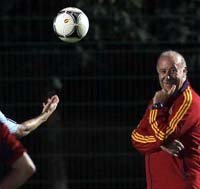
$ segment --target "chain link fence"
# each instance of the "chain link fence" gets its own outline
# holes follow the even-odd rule
[[[141,7],[140,0],[130,5],[137,11],[131,15],[127,3],[122,12],[118,12],[119,8],[123,3],[113,6],[110,12],[108,11],[113,1],[105,2],[91,3],[91,7],[87,8],[85,1],[76,2],[72,1],[67,4],[63,1],[57,2],[52,1],[46,2],[29,0],[25,2],[10,3],[0,19],[1,26],[0,63],[0,85],[1,89],[0,100],[1,110],[9,117],[19,122],[38,114],[41,110],[42,102],[52,94],[57,93],[61,100],[58,109],[49,121],[30,135],[22,139],[22,143],[27,147],[37,167],[37,173],[23,188],[81,189],[107,189],[130,188],[145,189],[144,158],[131,147],[130,138],[131,130],[135,128],[143,113],[147,103],[159,86],[157,80],[155,67],[157,57],[163,50],[174,49],[182,53],[187,59],[189,70],[189,78],[195,89],[199,90],[199,74],[200,70],[198,36],[194,31],[181,39],[177,38],[167,30],[169,36],[161,35],[161,30],[164,23],[167,28],[166,22],[174,23],[183,19],[178,15],[171,15],[161,18],[158,14],[151,16],[143,14],[141,10],[146,10]],[[90,29],[87,37],[77,44],[67,44],[62,42],[54,35],[52,27],[52,20],[58,10],[72,4],[84,9],[90,20]],[[188,21],[195,23],[199,20],[195,15],[191,15],[192,20],[188,17]]]

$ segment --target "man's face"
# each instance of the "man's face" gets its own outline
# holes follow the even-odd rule
[[[169,91],[172,87],[174,85],[176,86],[176,90],[180,89],[182,86],[186,78],[186,68],[184,68],[182,64],[176,63],[175,63],[171,57],[167,56],[162,56],[158,59],[157,66],[157,70],[159,78],[159,80],[161,88],[165,90],[165,91]]]

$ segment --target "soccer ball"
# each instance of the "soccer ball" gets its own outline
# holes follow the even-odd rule
[[[88,31],[89,27],[89,22],[88,18],[85,13],[81,10],[77,8],[73,7],[67,7],[58,12],[57,16],[54,19],[53,23],[53,27],[54,31],[56,34],[62,41],[67,42],[74,43],[81,40],[84,36],[85,37]]]

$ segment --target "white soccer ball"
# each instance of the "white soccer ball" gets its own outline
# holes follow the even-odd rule
[[[53,23],[53,27],[54,31],[56,34],[62,41],[67,42],[74,43],[81,40],[84,36],[85,37],[88,31],[89,27],[89,22],[88,18],[85,13],[81,10],[77,8],[73,7],[67,7],[58,12],[57,16],[54,19]]]

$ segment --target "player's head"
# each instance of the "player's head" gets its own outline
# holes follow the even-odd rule
[[[180,89],[187,78],[187,69],[186,62],[183,56],[179,53],[178,52],[169,50],[162,53],[158,59],[157,64],[157,70],[160,84],[162,89],[168,91],[173,87],[171,86],[176,85],[176,90]]]

